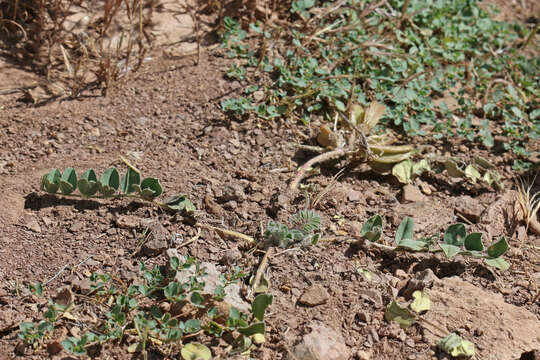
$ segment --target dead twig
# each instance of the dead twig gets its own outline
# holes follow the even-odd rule
[[[255,240],[253,237],[234,231],[220,228],[212,226],[211,225],[198,223],[196,226],[215,231],[223,236],[225,235],[227,236],[231,236],[254,244]]]
[[[296,190],[300,182],[306,174],[315,164],[325,162],[331,160],[338,159],[342,157],[351,155],[357,153],[354,151],[348,150],[344,148],[338,148],[338,149],[326,152],[315,157],[311,159],[301,166],[297,174],[291,183],[290,186],[291,189]]]
[[[254,278],[250,292],[247,297],[253,297],[262,277],[268,263],[268,259],[271,254],[272,253],[274,248],[273,247],[269,247],[266,252],[260,263]]]

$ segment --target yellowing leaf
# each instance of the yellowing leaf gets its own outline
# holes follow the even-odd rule
[[[431,306],[431,301],[430,296],[426,292],[417,290],[413,292],[412,296],[413,296],[414,300],[411,304],[411,309],[418,313],[429,310]]]
[[[253,335],[253,343],[257,344],[258,345],[263,344],[265,342],[265,338],[264,334],[256,333],[258,334]]]
[[[412,174],[415,175],[421,175],[424,171],[429,170],[430,170],[430,166],[428,160],[424,159],[422,159],[422,160],[412,165]]]
[[[127,349],[127,352],[130,353],[134,353],[140,350],[140,344],[138,343],[134,343],[130,345],[129,345]]]
[[[73,321],[78,321],[78,318],[69,312],[67,311],[62,314],[63,319],[64,318],[66,318]]]
[[[366,269],[359,268],[357,269],[358,273],[363,274],[366,279],[366,280],[371,281],[373,277],[370,271]]]
[[[448,173],[449,177],[459,177],[461,178],[465,176],[465,173],[458,167],[457,163],[452,160],[446,160],[444,164]]]
[[[476,183],[478,179],[482,178],[481,177],[481,175],[479,171],[472,165],[468,165],[465,170],[465,175],[473,182],[471,183]]]
[[[388,321],[394,321],[398,322],[401,328],[405,329],[412,325],[416,319],[416,316],[410,311],[406,308],[401,306],[394,301],[393,301],[387,306],[384,317]]]
[[[184,360],[210,360],[212,357],[210,349],[203,344],[192,342],[194,343],[189,343],[184,346],[181,351],[181,355]]]
[[[442,351],[446,352],[454,357],[463,356],[475,356],[475,348],[474,344],[468,341],[464,340],[455,333],[452,333],[439,341],[438,346]]]
[[[413,166],[411,161],[409,160],[405,160],[395,165],[392,169],[392,173],[401,183],[406,184],[410,182],[412,177],[412,170]]]
[[[317,142],[322,146],[328,148],[336,148],[338,145],[338,138],[336,134],[326,125],[322,125],[320,128],[320,131],[317,137]]]

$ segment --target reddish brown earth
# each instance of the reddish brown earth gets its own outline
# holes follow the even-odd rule
[[[133,255],[142,234],[149,222],[159,222],[171,233],[177,233],[188,240],[198,233],[191,219],[161,211],[155,207],[125,200],[80,200],[48,195],[39,190],[41,176],[52,168],[75,167],[79,174],[90,167],[100,172],[110,166],[124,167],[118,156],[124,156],[146,175],[160,178],[165,194],[184,193],[197,205],[196,221],[228,229],[262,239],[261,231],[271,219],[283,221],[307,205],[306,193],[289,191],[288,186],[295,173],[289,170],[306,160],[307,154],[297,152],[293,143],[303,141],[298,134],[307,134],[310,129],[284,120],[268,121],[252,118],[240,122],[229,118],[219,109],[221,100],[241,91],[245,84],[223,80],[230,63],[219,50],[204,54],[199,65],[193,59],[165,60],[158,57],[104,98],[97,94],[35,106],[17,101],[18,93],[0,96],[0,186],[2,190],[0,232],[0,300],[0,359],[14,358],[20,343],[16,335],[20,321],[40,321],[47,302],[23,291],[27,284],[46,282],[46,296],[53,296],[59,287],[71,287],[95,271],[104,271],[129,284],[138,274],[138,263],[165,264],[167,255]],[[490,297],[515,306],[503,312],[511,315],[518,307],[529,314],[528,324],[539,324],[540,330],[538,235],[526,233],[515,203],[515,193],[509,190],[500,193],[440,177],[415,181],[415,186],[424,190],[423,200],[401,203],[401,185],[393,179],[375,174],[362,167],[347,167],[335,185],[330,183],[343,164],[323,168],[321,174],[304,181],[315,186],[311,198],[330,187],[314,208],[323,218],[324,241],[315,247],[273,253],[267,274],[274,299],[267,318],[267,343],[251,353],[256,359],[285,359],[316,321],[339,332],[355,360],[371,354],[372,359],[418,359],[445,358],[435,350],[430,337],[420,324],[403,331],[383,319],[385,307],[419,272],[430,268],[439,279],[457,276],[473,288],[468,296]],[[462,256],[450,261],[440,256],[401,253],[390,256],[377,250],[362,250],[343,240],[357,234],[365,219],[379,213],[386,221],[384,241],[391,242],[398,224],[406,216],[414,216],[417,235],[431,235],[468,216],[468,229],[486,232],[485,243],[506,234],[511,248],[506,258],[513,266],[504,273]],[[199,260],[219,263],[230,249],[238,249],[242,257],[224,266],[224,270],[236,265],[255,273],[262,253],[250,251],[250,244],[203,229],[198,240],[178,251],[196,256]],[[480,358],[492,358],[489,350],[493,325],[487,315],[471,319],[448,316],[445,330],[457,332],[476,343]],[[521,349],[511,337],[531,337],[519,315],[506,321],[499,342],[506,345],[508,358],[518,359],[524,351],[540,350],[540,342]],[[132,358],[121,345],[106,344],[97,358]],[[309,288],[325,300],[317,306],[301,305],[298,301]],[[483,153],[506,175],[508,159]],[[461,154],[464,144],[451,144],[440,151]],[[48,358],[46,350],[36,353],[28,348],[23,353],[30,358]],[[458,286],[452,295],[458,304],[465,304]],[[368,269],[374,276],[369,282],[358,269]],[[168,356],[155,351],[150,358],[160,359]],[[432,322],[443,323],[437,313],[434,309]],[[220,343],[213,351],[220,355],[225,347]],[[68,359],[66,351],[52,357]],[[506,177],[507,190],[512,187],[512,178]]]

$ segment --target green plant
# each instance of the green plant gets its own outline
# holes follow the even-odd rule
[[[504,137],[503,146],[515,154],[515,168],[527,169],[530,165],[529,159],[540,136],[540,115],[538,104],[540,58],[521,53],[515,45],[522,38],[529,44],[534,31],[519,25],[492,20],[487,12],[478,6],[478,2],[466,0],[436,1],[406,0],[391,0],[380,10],[381,3],[373,1],[293,1],[280,7],[279,19],[294,25],[283,28],[270,21],[265,25],[258,22],[250,24],[248,33],[237,19],[225,18],[223,46],[229,49],[229,56],[243,58],[236,68],[245,67],[242,71],[248,81],[265,78],[264,97],[246,96],[240,101],[250,106],[236,107],[239,112],[251,111],[261,118],[270,118],[270,108],[277,109],[287,117],[308,123],[316,117],[334,121],[336,112],[347,113],[353,103],[365,105],[374,100],[386,104],[388,108],[375,132],[380,134],[385,128],[397,127],[411,136],[426,136],[453,141],[457,138],[476,143],[488,149],[497,150],[492,131],[500,131]],[[247,39],[260,38],[260,47],[256,49]]]
[[[434,253],[439,252],[443,252],[446,256],[449,259],[457,255],[470,256],[483,259],[486,264],[498,268],[503,271],[507,270],[510,265],[502,258],[508,249],[508,244],[504,236],[501,236],[499,240],[493,243],[485,250],[482,241],[482,233],[466,233],[465,225],[461,223],[450,225],[444,232],[442,242],[440,240],[441,235],[437,234],[432,236],[418,239],[414,239],[414,222],[412,218],[406,217],[400,224],[397,229],[395,236],[395,246],[388,246],[376,243],[381,238],[383,224],[381,215],[375,215],[366,222],[362,228],[361,233],[362,238],[368,241],[367,245],[374,245],[390,251],[405,250],[409,251]]]
[[[43,315],[44,319],[38,323],[30,322],[24,322],[19,325],[19,330],[18,337],[35,348],[42,346],[44,342],[53,331],[56,323],[67,308],[67,306],[56,304],[49,300],[47,311]]]
[[[93,273],[90,279],[92,292],[86,297],[77,299],[70,307],[75,313],[81,301],[95,307],[99,321],[85,325],[88,330],[79,337],[68,337],[60,342],[66,351],[78,355],[85,355],[88,347],[94,344],[120,340],[133,339],[131,335],[135,335],[137,340],[127,347],[130,352],[140,352],[145,358],[149,347],[166,347],[170,350],[176,347],[184,359],[194,359],[191,354],[207,354],[211,351],[204,345],[196,343],[188,343],[201,332],[218,337],[228,334],[227,339],[235,338],[231,344],[234,350],[243,352],[249,350],[255,340],[260,341],[265,332],[264,313],[273,300],[272,294],[260,294],[253,300],[251,314],[243,313],[229,305],[224,307],[225,302],[222,296],[203,293],[205,272],[196,259],[188,255],[183,262],[177,257],[170,258],[167,270],[156,266],[150,269],[141,263],[142,278],[126,288],[124,284],[118,283],[110,275]],[[51,302],[44,315],[45,319],[37,324],[30,322],[20,324],[19,338],[38,349],[56,327],[67,325],[61,320],[68,308]],[[231,273],[222,275],[221,291],[230,284],[243,278],[246,274],[237,267]],[[194,268],[192,274],[183,282],[177,281],[179,273]],[[182,310],[174,310],[174,306],[181,306]]]
[[[306,245],[316,245],[320,238],[320,234],[314,233],[319,229],[321,222],[320,216],[315,212],[311,210],[303,210],[291,217],[290,222],[293,227],[291,229],[286,225],[272,221],[270,221],[265,232],[265,236],[273,246],[277,246],[285,248],[295,244]]]
[[[153,203],[163,208],[178,211],[183,211],[189,213],[195,210],[194,205],[187,199],[185,195],[180,195],[169,197],[162,203],[155,199],[162,194],[162,187],[159,180],[152,177],[148,177],[141,180],[141,176],[138,170],[129,165],[126,173],[121,178],[117,169],[114,167],[107,169],[101,176],[99,180],[94,170],[90,169],[86,171],[78,178],[74,168],[66,168],[62,174],[58,169],[54,169],[42,176],[41,189],[51,194],[55,194],[60,190],[61,195],[70,196],[76,196],[86,198],[135,198]],[[78,189],[80,194],[73,194]],[[101,196],[95,194],[99,192]]]

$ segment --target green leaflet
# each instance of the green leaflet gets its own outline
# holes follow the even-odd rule
[[[106,197],[114,195],[118,189],[120,183],[119,174],[116,168],[112,167],[105,171],[101,177],[99,185],[99,191]]]

